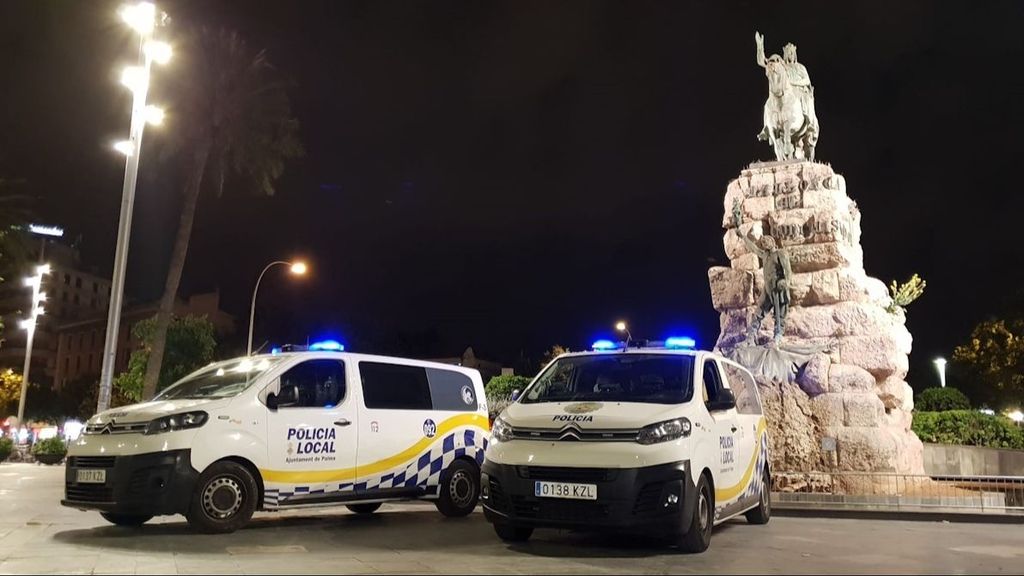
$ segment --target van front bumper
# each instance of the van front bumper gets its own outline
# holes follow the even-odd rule
[[[92,510],[131,515],[154,515],[183,514],[187,512],[199,474],[191,465],[189,449],[121,456],[69,456],[66,467],[65,498],[60,501],[62,505],[82,510]],[[78,470],[88,471],[105,470],[105,480],[101,482],[78,482]]]
[[[482,501],[486,518],[492,523],[526,527],[540,527],[589,530],[639,529],[669,535],[688,531],[697,494],[688,460],[648,467],[619,469],[521,466],[495,463],[486,459],[482,468]],[[536,497],[535,492],[536,481],[564,482],[596,485],[597,499],[592,501]]]

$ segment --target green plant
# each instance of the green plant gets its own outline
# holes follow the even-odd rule
[[[912,429],[923,442],[1024,450],[1024,430],[1004,416],[990,415],[970,410],[955,410],[942,412],[914,412]]]
[[[12,439],[7,437],[0,437],[0,462],[4,461],[10,456],[14,449],[14,443]]]
[[[67,452],[67,445],[60,437],[54,437],[36,442],[33,446],[31,451],[33,455],[55,455],[64,456]]]
[[[967,410],[971,407],[969,399],[962,392],[954,388],[946,387],[944,388],[929,388],[922,391],[915,399],[915,409],[922,412],[939,412],[953,410]]]
[[[888,313],[895,314],[898,312],[905,312],[908,305],[913,302],[922,295],[926,287],[926,282],[915,273],[908,281],[902,284],[898,284],[896,280],[893,280],[889,288],[892,301],[887,308]]]
[[[973,330],[968,341],[954,349],[951,368],[958,384],[967,394],[975,404],[999,410],[1021,406],[1024,402],[1024,320],[990,319],[979,323]]]
[[[485,389],[488,399],[507,399],[511,397],[514,390],[518,390],[522,393],[532,380],[528,377],[513,375],[499,375],[491,378],[486,385]]]

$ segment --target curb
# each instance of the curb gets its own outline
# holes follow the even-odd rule
[[[990,524],[1024,524],[1024,515],[1018,514],[997,514],[963,513],[892,511],[827,508],[791,507],[773,503],[772,510],[773,515],[783,517],[859,519],[909,521],[926,522],[971,523]]]

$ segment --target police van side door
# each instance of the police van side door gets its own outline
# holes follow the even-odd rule
[[[356,405],[357,391],[353,390],[346,373],[346,363],[339,359],[308,359],[290,368],[280,376],[277,391],[273,398],[268,398],[268,461],[271,469],[264,473],[268,503],[291,504],[326,502],[351,496],[355,472],[358,414]]]
[[[715,497],[716,519],[727,517],[738,496],[742,489],[737,486],[740,480],[738,468],[736,444],[739,428],[735,408],[724,405],[723,400],[727,396],[726,389],[718,364],[713,357],[708,356],[704,359],[702,371],[704,402],[712,423],[711,431],[714,437],[711,444],[716,450],[717,456],[713,458],[712,467],[715,483]]]
[[[736,415],[739,426],[736,450],[738,468],[744,488],[740,495],[740,507],[748,507],[754,505],[759,501],[761,484],[767,462],[767,439],[764,420],[756,382],[748,371],[733,362],[723,360],[719,360],[725,374],[729,388],[733,391],[736,401]]]

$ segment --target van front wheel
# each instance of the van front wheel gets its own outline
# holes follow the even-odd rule
[[[441,474],[439,490],[439,497],[436,503],[437,509],[444,515],[448,517],[465,517],[475,509],[480,493],[480,471],[475,465],[463,460],[457,460]]]
[[[188,522],[195,530],[206,533],[230,533],[244,526],[251,518],[256,508],[258,491],[257,484],[251,473],[243,466],[235,462],[223,461],[214,463],[199,476],[187,516]]]

